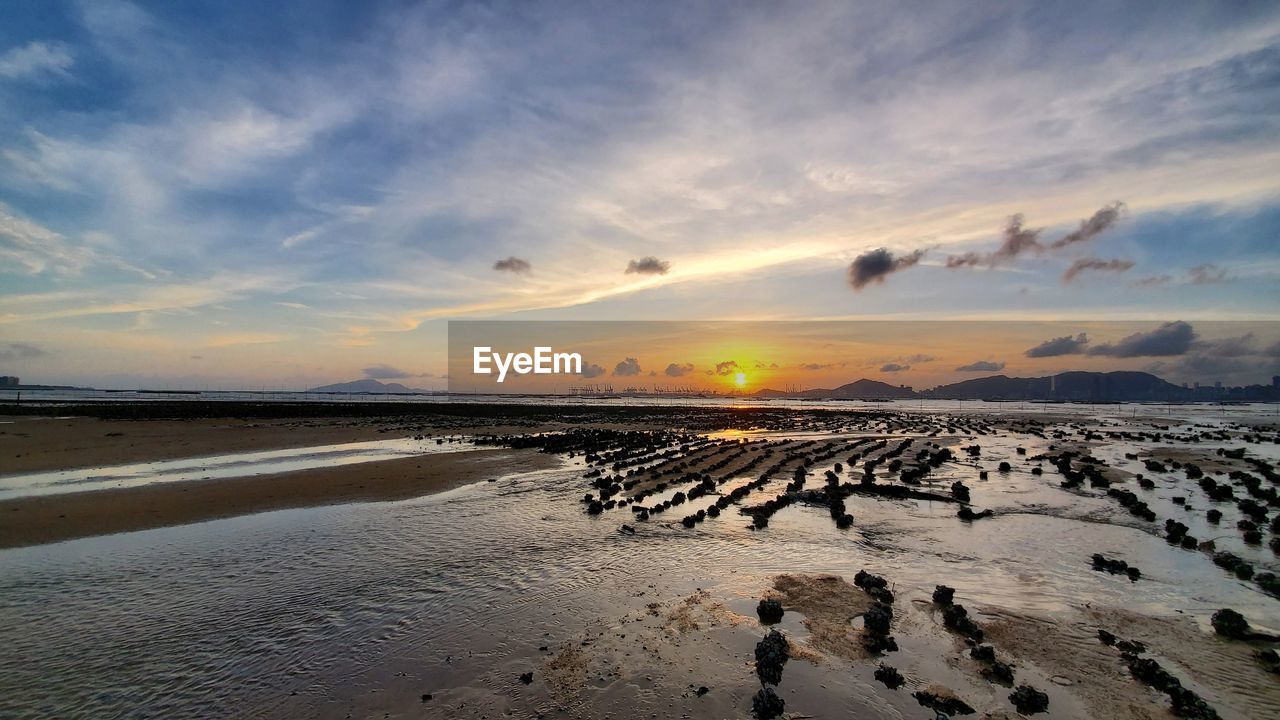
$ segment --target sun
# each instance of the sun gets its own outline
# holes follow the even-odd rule
[[[737,372],[734,376],[734,384],[738,387],[745,387],[747,380],[746,374],[742,372]]]

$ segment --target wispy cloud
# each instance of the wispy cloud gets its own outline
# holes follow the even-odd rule
[[[69,77],[69,71],[75,60],[70,50],[65,44],[57,42],[31,41],[25,45],[12,48],[0,55],[0,79],[36,81]]]

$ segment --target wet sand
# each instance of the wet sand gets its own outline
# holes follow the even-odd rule
[[[64,677],[92,707],[159,711],[158,701],[186,709],[213,696],[242,713],[271,717],[750,716],[761,692],[776,691],[789,716],[933,717],[937,710],[988,718],[1019,718],[1015,696],[1046,699],[1042,718],[1255,718],[1280,713],[1280,676],[1260,654],[1278,643],[1216,636],[1208,619],[1219,607],[1237,607],[1262,632],[1280,629],[1277,587],[1277,436],[1274,421],[951,414],[785,410],[574,409],[570,421],[554,422],[554,410],[522,409],[513,416],[470,408],[464,412],[305,418],[33,420],[0,426],[2,442],[26,443],[31,469],[158,458],[148,444],[180,456],[399,437],[465,434],[479,449],[291,473],[54,496],[0,502],[0,545],[8,547],[287,508],[414,498],[453,488],[458,492],[362,510],[359,505],[265,517],[254,531],[286,540],[212,554],[217,573],[190,572],[190,582],[222,592],[216,605],[176,598],[168,609],[254,620],[249,655],[237,646],[208,655],[207,677],[176,694],[163,684],[141,697],[94,696],[102,683],[79,671]],[[48,603],[80,602],[82,544],[68,544],[67,573],[44,570],[57,548],[20,557],[13,587],[51,588],[0,596],[38,618]],[[138,551],[174,565],[148,581],[123,560],[97,558],[110,599],[186,576],[191,547],[172,558],[150,544]],[[791,660],[763,686],[757,646],[776,629]],[[204,626],[181,624],[150,638],[148,607],[119,648],[176,640]],[[1213,709],[1191,712],[1134,670],[1157,665],[1181,682],[1178,699]],[[297,602],[241,608],[241,599],[260,579],[262,603],[274,602],[281,584],[297,583]],[[253,688],[242,690],[224,674],[238,663],[263,664]],[[1094,553],[1142,567],[1133,577],[1098,569]],[[756,616],[760,598],[780,600],[786,614],[774,625]],[[216,545],[239,541],[213,524],[190,530]],[[104,598],[102,608],[71,608],[71,624],[121,608]],[[310,557],[346,556],[367,541],[371,549],[346,562],[307,564]],[[125,650],[106,645],[95,661],[110,669]],[[1100,630],[1143,646],[1135,651],[1101,641]],[[312,536],[289,531],[325,519],[329,528]],[[51,650],[42,667],[57,669],[67,654]],[[934,584],[953,586],[954,600],[937,600]],[[313,629],[322,640],[302,643],[294,633]],[[1249,568],[1222,564],[1223,552]]]
[[[273,510],[355,502],[395,500],[421,496],[513,473],[552,467],[557,461],[554,457],[527,451],[488,449],[382,461],[271,475],[158,484],[138,487],[21,498],[0,502],[0,548],[25,546],[100,535],[185,524]]]

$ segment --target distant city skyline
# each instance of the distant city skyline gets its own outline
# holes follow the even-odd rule
[[[0,39],[0,372],[29,382],[107,387],[300,388],[367,377],[436,379],[447,373],[446,320],[743,320],[968,319],[1185,322],[1264,321],[1280,316],[1280,6],[1266,3],[943,3],[922,14],[882,3],[421,4],[231,0],[212,4],[59,0],[8,6]],[[1261,340],[1250,354],[1145,359],[1174,382],[1268,382]],[[886,354],[878,365],[851,369],[847,378],[941,382],[948,374]],[[1035,365],[999,343],[962,361],[1091,370],[1089,355]],[[641,361],[646,373],[673,363],[712,363],[675,354]],[[791,364],[850,361],[812,355]]]

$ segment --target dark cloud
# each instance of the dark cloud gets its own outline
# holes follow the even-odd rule
[[[201,355],[193,355],[189,357],[192,360],[203,360],[203,356]]]
[[[13,361],[32,359],[49,355],[49,353],[37,346],[26,343],[8,343],[0,352],[0,361],[8,362]]]
[[[880,372],[891,373],[902,372],[910,369],[910,365],[894,363],[886,363],[880,367]]]
[[[1280,371],[1280,341],[1267,346],[1261,345],[1253,332],[1238,336],[1207,340],[1199,339],[1192,342],[1186,354],[1169,361],[1162,360],[1151,363],[1146,369],[1156,374],[1189,381],[1212,382],[1222,380],[1230,384],[1239,383],[1244,384],[1267,380]]]
[[[1006,364],[1002,361],[989,361],[981,360],[955,368],[955,371],[964,372],[996,372],[1004,369]]]
[[[384,364],[381,364],[370,367],[364,368],[362,372],[366,378],[382,380],[387,379],[402,379],[414,377],[430,377],[426,374],[412,373]]]
[[[1119,220],[1126,209],[1125,203],[1117,201],[1095,212],[1093,216],[1081,222],[1078,229],[1051,243],[1050,247],[1055,249],[1079,242],[1084,242],[1092,239],[1106,230]]]
[[[1089,342],[1086,333],[1081,333],[1076,336],[1064,336],[1050,339],[1024,352],[1024,356],[1032,358],[1055,357],[1082,353]]]
[[[1127,358],[1138,357],[1157,357],[1178,356],[1186,354],[1191,348],[1196,339],[1196,335],[1191,325],[1181,320],[1162,324],[1157,330],[1132,334],[1115,343],[1092,346],[1086,352],[1090,355]]]
[[[1129,260],[1117,259],[1106,260],[1094,257],[1077,259],[1066,271],[1062,277],[1063,282],[1070,283],[1080,274],[1087,271],[1118,272],[1125,272],[1134,266],[1134,262]]]
[[[629,357],[616,364],[613,374],[615,376],[634,376],[640,374],[641,368],[636,358]]]
[[[755,369],[776,369],[780,366],[775,362],[766,363],[761,361],[755,361]]]
[[[905,362],[912,364],[919,364],[932,362],[938,359],[933,356],[925,354],[913,354],[905,358]]]
[[[1015,214],[1009,218],[1003,232],[1002,245],[994,253],[982,254],[971,252],[948,257],[946,266],[951,269],[984,265],[991,267],[1011,262],[1027,252],[1041,253],[1047,249],[1058,249],[1068,245],[1092,239],[1113,225],[1124,212],[1125,204],[1116,202],[1097,211],[1089,218],[1081,222],[1079,228],[1046,246],[1039,241],[1043,228],[1026,228],[1023,214]]]
[[[680,377],[692,372],[694,369],[694,365],[690,363],[679,364],[675,363],[671,363],[667,367],[664,372],[665,375],[672,377]]]
[[[1244,335],[1213,340],[1199,340],[1193,344],[1193,352],[1221,357],[1239,357],[1255,355],[1264,355],[1268,352],[1256,346],[1256,338],[1252,332]]]
[[[582,377],[587,378],[593,378],[601,376],[605,374],[606,370],[598,364],[588,363],[583,366],[581,373]]]
[[[1140,279],[1134,282],[1134,286],[1145,287],[1157,287],[1169,284],[1174,278],[1170,275],[1166,275],[1151,276]]]
[[[513,256],[508,257],[508,258],[496,261],[493,266],[494,270],[514,273],[517,274],[528,274],[531,270],[531,264],[526,260]]]
[[[626,274],[660,275],[665,275],[670,269],[670,262],[662,260],[652,256],[648,256],[637,260],[631,260],[625,271]]]
[[[809,371],[815,371],[833,368],[833,367],[837,366],[833,363],[822,364],[818,363],[802,363],[797,366],[799,369]]]
[[[732,374],[740,370],[738,363],[733,360],[721,362],[716,364],[714,371],[716,375],[724,376]]]
[[[981,265],[993,266],[1011,261],[1027,251],[1041,252],[1043,248],[1038,239],[1042,229],[1032,229],[1024,227],[1025,219],[1022,214],[1015,214],[1009,218],[1003,231],[1004,240],[999,248],[993,253],[982,255],[972,252],[957,256],[948,257],[946,266],[951,269]]]
[[[885,248],[879,248],[862,254],[856,257],[848,269],[847,278],[852,288],[859,291],[868,285],[875,283],[882,283],[888,275],[916,265],[925,254],[925,250],[917,250],[905,255],[896,257]]]
[[[1225,270],[1212,264],[1202,264],[1188,269],[1188,277],[1191,283],[1199,285],[1219,283],[1225,281],[1227,275]]]

